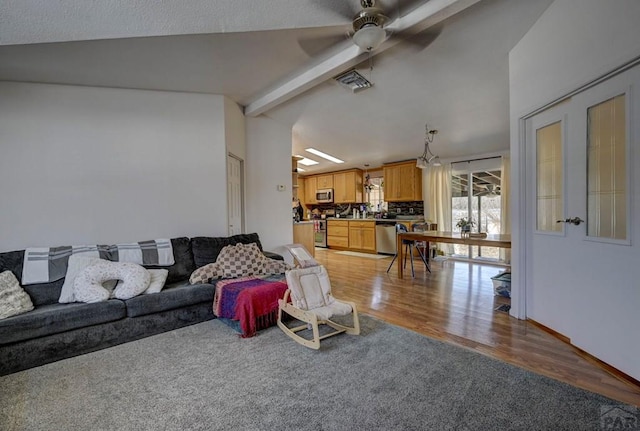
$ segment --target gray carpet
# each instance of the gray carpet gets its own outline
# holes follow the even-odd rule
[[[600,408],[619,403],[460,348],[430,339],[366,316],[360,316],[364,332],[358,337],[345,334],[325,340],[320,351],[312,351],[293,342],[276,327],[260,332],[256,338],[242,339],[230,328],[214,320],[0,378],[0,430],[346,430],[600,430]]]

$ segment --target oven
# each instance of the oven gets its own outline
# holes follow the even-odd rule
[[[327,248],[327,224],[326,220],[322,219],[320,220],[314,220],[314,241],[316,247],[322,247]]]

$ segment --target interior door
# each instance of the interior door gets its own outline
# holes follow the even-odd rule
[[[527,220],[526,311],[528,317],[568,337],[573,344],[635,378],[640,378],[640,340],[636,329],[640,324],[640,287],[640,251],[638,233],[632,228],[638,225],[640,209],[638,191],[632,180],[639,167],[639,152],[633,148],[634,136],[640,136],[639,99],[633,89],[640,84],[640,67],[636,67],[575,95],[570,99],[527,120],[526,127],[527,185]]]
[[[228,231],[229,235],[241,234],[243,230],[243,164],[241,160],[229,154],[227,160],[227,176],[228,188],[227,192],[228,198]]]

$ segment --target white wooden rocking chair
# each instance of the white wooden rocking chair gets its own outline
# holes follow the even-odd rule
[[[305,268],[297,268],[286,272],[286,278],[288,287],[283,299],[278,300],[279,306],[277,323],[281,330],[295,341],[305,346],[316,350],[320,348],[320,340],[345,332],[352,335],[360,335],[359,317],[354,302],[340,301],[332,297],[330,281],[326,270],[322,265]],[[352,314],[353,326],[349,327],[330,320],[332,316],[344,316]],[[283,313],[286,313],[305,324],[295,327],[289,327],[282,321]],[[332,332],[320,335],[319,325],[323,324],[333,328]],[[309,328],[312,332],[312,339],[302,337],[296,333]]]

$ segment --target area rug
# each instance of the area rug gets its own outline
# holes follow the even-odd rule
[[[360,257],[372,259],[384,259],[386,258],[393,257],[388,255],[373,254],[357,252],[349,251],[339,251],[335,254]]]
[[[600,430],[601,413],[636,411],[632,407],[486,357],[474,352],[425,337],[367,316],[361,316],[362,336],[341,335],[324,340],[319,351],[304,348],[291,340],[276,327],[259,332],[255,338],[242,339],[231,329],[217,320],[210,321],[6,376],[0,378],[0,430],[12,430],[416,430]]]

